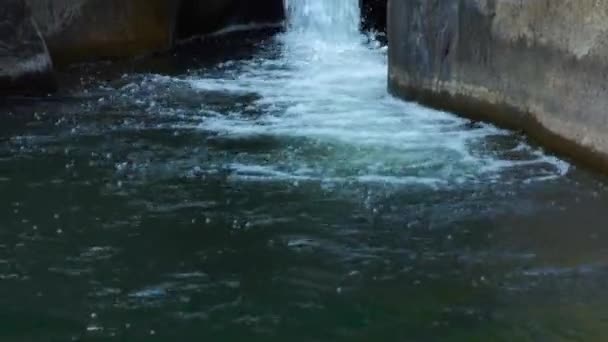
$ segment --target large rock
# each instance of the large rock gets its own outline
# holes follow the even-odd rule
[[[389,0],[389,29],[390,89],[403,97],[464,114],[474,118],[487,119],[524,130],[544,143],[560,151],[608,169],[608,1],[586,0],[545,0],[523,1],[501,0]]]
[[[2,6],[0,6],[0,95],[19,93],[33,93],[46,92],[54,88],[51,60],[43,40],[32,18],[24,0],[2,0]]]
[[[179,1],[173,0],[27,0],[32,8],[33,15],[38,24],[56,65],[102,58],[126,57],[170,48],[173,42]]]

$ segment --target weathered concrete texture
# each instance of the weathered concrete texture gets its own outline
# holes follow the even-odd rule
[[[92,60],[127,57],[166,50],[172,47],[176,39],[188,36],[209,33],[232,24],[278,22],[284,18],[283,0],[260,0],[256,1],[242,0],[4,0],[0,9],[0,93],[19,92],[45,91],[53,87],[51,56],[55,66]]]
[[[26,90],[41,92],[52,90],[54,86],[51,60],[43,40],[33,20],[24,0],[4,0],[0,8],[0,94],[22,93]]]
[[[175,23],[178,5],[178,1],[170,0],[27,0],[32,8],[33,15],[39,26],[48,46],[55,63],[64,64],[92,59],[132,56],[152,51],[157,51],[170,48],[173,42]]]
[[[593,0],[535,0],[531,1],[495,0],[389,0],[389,86],[392,91],[407,98],[481,119],[487,119],[515,128],[522,129],[548,146],[575,157],[608,169],[608,2]]]

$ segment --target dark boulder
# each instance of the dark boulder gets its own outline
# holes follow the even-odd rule
[[[53,90],[54,85],[51,60],[44,42],[32,18],[29,10],[24,0],[4,0],[0,8],[0,95],[5,94],[43,93]]]

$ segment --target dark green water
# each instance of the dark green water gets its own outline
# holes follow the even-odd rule
[[[234,41],[223,55],[202,59],[206,46],[124,66],[86,66],[71,75],[93,75],[64,96],[40,100],[4,100],[0,110],[0,341],[601,341],[608,339],[608,194],[605,180],[549,156],[518,135],[396,100],[385,94],[384,54],[364,45],[332,47],[341,52],[328,55],[321,48],[310,55],[283,35],[257,43]]]

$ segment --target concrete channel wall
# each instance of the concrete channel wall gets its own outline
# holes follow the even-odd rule
[[[389,88],[394,94],[438,108],[450,110],[475,119],[489,120],[508,127],[522,130],[544,145],[578,160],[608,170],[608,1],[589,0],[389,0],[388,19],[389,54]]]
[[[0,13],[0,93],[22,93],[26,90],[49,91],[53,89],[52,82],[31,82],[35,79],[52,79],[51,61],[56,66],[101,59],[133,56],[170,49],[177,39],[190,35],[206,34],[229,25],[276,22],[283,20],[283,0],[54,0],[4,0]]]

